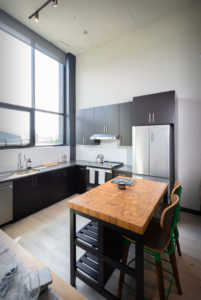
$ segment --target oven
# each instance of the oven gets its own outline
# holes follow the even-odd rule
[[[120,162],[110,162],[106,161],[101,163],[95,162],[89,162],[86,168],[86,184],[87,190],[89,190],[112,179],[114,176],[114,169],[124,164]]]

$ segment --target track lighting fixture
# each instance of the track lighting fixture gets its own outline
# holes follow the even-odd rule
[[[58,1],[56,0],[52,0],[53,2],[52,6],[54,7],[54,8],[58,6]]]
[[[52,2],[52,5],[54,8],[58,6],[58,0],[49,0],[47,1],[33,13],[29,16],[29,20],[30,19],[34,18],[35,22],[37,22],[38,24],[39,20],[39,12],[44,8],[51,2]]]
[[[39,15],[37,11],[34,16],[34,19],[36,23],[39,23]]]

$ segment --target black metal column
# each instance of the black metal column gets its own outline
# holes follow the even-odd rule
[[[76,247],[75,243],[76,235],[76,214],[75,214],[73,209],[70,209],[70,272],[71,270],[70,277],[70,284],[73,286],[75,286],[75,280],[76,262]]]

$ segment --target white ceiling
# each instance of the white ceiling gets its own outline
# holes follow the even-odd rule
[[[51,42],[66,52],[70,52],[76,55],[80,53],[107,42],[128,32],[145,25],[180,10],[196,0],[58,0],[59,4],[57,8],[53,9],[51,3],[41,11],[39,15],[40,21],[38,24],[27,18],[47,0],[0,0],[0,8],[21,22],[25,25]]]

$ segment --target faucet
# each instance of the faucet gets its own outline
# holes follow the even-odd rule
[[[21,153],[18,154],[18,170],[21,171],[24,167],[23,163],[22,162],[22,157],[24,157],[24,160],[26,164],[27,162],[26,155],[25,154],[21,152]]]

